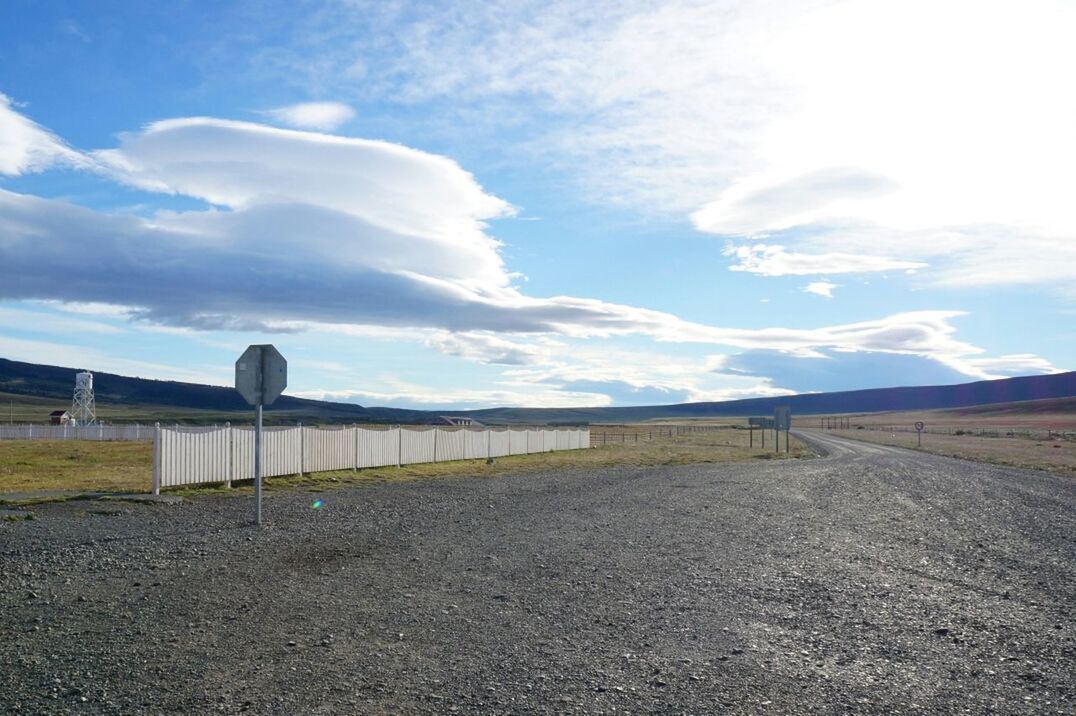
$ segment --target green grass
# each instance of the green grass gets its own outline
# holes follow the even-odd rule
[[[150,489],[152,454],[152,444],[147,442],[37,441],[9,441],[0,441],[0,491],[63,490],[87,490],[144,492]]]

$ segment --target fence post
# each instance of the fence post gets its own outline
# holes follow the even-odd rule
[[[233,441],[233,435],[230,420],[225,423],[226,436],[227,454],[226,487],[230,489],[232,486],[234,458]]]
[[[487,440],[487,461],[492,460],[491,451],[491,444],[492,428],[486,428]]]
[[[33,427],[32,423],[28,424],[28,428],[27,433],[28,438],[26,439],[32,439],[33,437]]]
[[[298,423],[300,450],[300,454],[299,477],[303,477],[305,457],[305,443],[303,427],[301,422]]]
[[[153,457],[151,486],[152,494],[156,495],[160,495],[161,479],[161,435],[160,424],[156,423],[154,428],[153,449]]]
[[[353,449],[354,456],[353,463],[353,471],[357,471],[359,459],[359,440],[360,434],[358,425],[354,424],[352,428],[354,432]]]
[[[397,466],[398,468],[402,466],[402,425],[397,425],[398,439],[398,453]]]
[[[433,462],[438,462],[437,456],[438,438],[439,428],[434,427],[434,441],[433,458]]]

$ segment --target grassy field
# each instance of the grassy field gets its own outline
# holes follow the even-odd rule
[[[921,449],[932,453],[1004,465],[1044,470],[1067,475],[1076,475],[1076,441],[1070,438],[1076,428],[1076,397],[987,405],[945,410],[847,414],[842,416],[807,416],[793,419],[796,428],[816,429],[830,418],[844,418],[849,430],[824,430],[828,433],[864,441],[916,449],[917,437],[913,426],[919,420],[925,424]],[[1066,440],[1060,433],[1070,436]]]
[[[794,439],[789,454],[749,448],[746,430],[725,429],[713,431],[687,433],[670,438],[647,440],[638,443],[612,444],[590,449],[497,458],[491,466],[482,461],[466,461],[321,473],[301,478],[295,476],[266,479],[267,488],[279,487],[328,485],[334,483],[418,479],[454,476],[494,475],[518,471],[547,470],[625,465],[660,465],[734,461],[738,460],[800,458],[812,454]],[[150,486],[152,449],[151,443],[69,441],[2,441],[0,445],[0,492],[39,490],[89,490],[147,492]]]
[[[1030,440],[1021,438],[993,437],[982,437],[974,435],[941,435],[923,433],[921,450],[936,454],[1016,467],[1045,470],[1059,474],[1076,476],[1076,440]],[[875,430],[828,430],[824,433],[870,442],[916,449],[917,437],[915,433],[891,432]]]
[[[0,492],[36,490],[91,490],[145,492],[150,490],[152,455],[152,442],[42,441],[17,441],[9,440],[0,442]]]
[[[838,416],[810,416],[794,417],[793,424],[796,428],[818,428],[827,417],[848,418],[853,429],[861,425],[867,429],[886,426],[913,426],[916,421],[924,422],[927,430],[953,431],[960,430],[999,429],[1003,432],[1010,430],[1043,430],[1068,431],[1076,430],[1076,397],[1045,400],[1027,401],[944,410],[866,413],[851,413]]]
[[[745,421],[741,419],[725,419],[713,421],[649,421],[638,423],[604,424],[593,424],[589,426],[592,446],[599,447],[614,444],[631,444],[654,440],[663,440],[692,433],[721,430],[726,430],[733,426],[742,426]]]

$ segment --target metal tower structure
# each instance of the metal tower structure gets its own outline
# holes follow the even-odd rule
[[[71,413],[71,418],[79,425],[89,425],[96,422],[95,403],[93,384],[93,375],[89,372],[81,372],[76,374],[76,382]]]

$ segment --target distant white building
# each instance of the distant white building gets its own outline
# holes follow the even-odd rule
[[[53,425],[64,425],[71,422],[71,418],[70,413],[66,410],[54,410],[49,415],[49,423]]]

